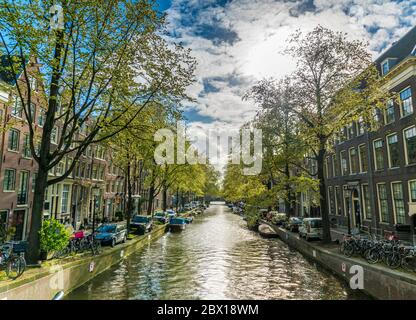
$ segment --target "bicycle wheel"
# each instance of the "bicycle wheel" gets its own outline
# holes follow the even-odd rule
[[[19,277],[25,272],[27,264],[26,265],[26,261],[23,255],[19,256],[18,258],[20,261],[20,266],[21,266],[20,268]]]
[[[97,255],[101,253],[102,252],[101,241],[97,240],[94,240],[93,246],[94,250],[94,255]]]
[[[389,267],[393,269],[397,269],[400,265],[401,259],[400,260],[400,255],[396,253],[391,253],[393,254],[388,255],[386,259],[386,263]]]
[[[380,260],[380,256],[379,252],[375,249],[370,249],[367,254],[366,257],[367,262],[371,263],[369,264],[374,264],[379,262]]]
[[[410,254],[402,258],[401,262],[401,266],[404,270],[412,272],[416,272],[416,261],[415,256]]]
[[[344,248],[344,252],[343,252],[345,256],[349,257],[353,257],[351,256],[353,255],[355,250],[354,249],[354,245],[351,243],[347,243]]]
[[[11,256],[8,261],[7,264],[6,269],[6,273],[7,277],[13,280],[17,279],[17,278],[25,271],[21,269],[25,267],[22,264],[22,260],[19,258],[21,257]]]

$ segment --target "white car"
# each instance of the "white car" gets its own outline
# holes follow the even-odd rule
[[[311,239],[321,239],[322,237],[322,219],[320,218],[304,218],[302,224],[299,228],[299,235],[304,238],[308,241]]]

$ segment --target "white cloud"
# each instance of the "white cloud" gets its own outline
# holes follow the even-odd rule
[[[351,38],[369,40],[369,49],[375,57],[388,45],[399,38],[409,29],[408,25],[416,25],[416,2],[412,0],[405,0],[398,2],[379,0],[313,0],[314,10],[301,10],[304,1],[247,0],[237,0],[229,2],[224,6],[214,6],[215,0],[173,0],[173,5],[168,11],[168,20],[178,39],[191,49],[199,64],[197,70],[198,82],[187,91],[198,100],[193,106],[202,116],[210,116],[216,120],[212,123],[203,123],[191,124],[192,127],[198,126],[208,128],[215,124],[227,125],[231,128],[236,128],[253,117],[256,111],[252,103],[242,101],[242,95],[255,81],[265,77],[280,77],[291,72],[294,68],[294,62],[288,57],[281,54],[288,36],[297,29],[308,31],[319,24],[335,30],[347,32]],[[224,28],[235,33],[239,39],[234,41],[218,43],[213,39],[206,39],[196,32],[202,25],[207,25]],[[214,90],[205,91],[204,78]],[[188,8],[187,12],[181,14],[181,8]],[[192,23],[182,23],[194,19]]]

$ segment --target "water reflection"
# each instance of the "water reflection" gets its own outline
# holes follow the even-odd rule
[[[353,292],[335,277],[320,269],[280,241],[275,239],[262,239],[256,234],[246,229],[244,220],[231,213],[223,205],[212,205],[206,213],[198,218],[182,233],[169,233],[140,252],[129,257],[124,261],[98,276],[69,295],[67,299],[315,299],[349,299],[366,298],[361,293]]]

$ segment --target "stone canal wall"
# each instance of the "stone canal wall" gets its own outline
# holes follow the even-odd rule
[[[45,262],[40,269],[30,269],[18,279],[14,281],[0,281],[0,300],[18,300],[22,299],[29,300],[51,300],[57,292],[62,291],[66,294],[84,284],[113,265],[119,262],[126,257],[147,245],[151,242],[159,238],[165,233],[167,229],[166,225],[155,225],[153,230],[149,233],[143,236],[138,236],[124,244],[119,244],[113,248],[109,247],[105,247],[102,254],[93,257],[89,254],[85,254],[81,257],[71,258],[65,259],[63,263],[57,264],[55,261]]]
[[[307,241],[300,239],[298,234],[290,232],[282,228],[269,224],[278,234],[281,240],[300,252],[304,255],[343,279],[349,284],[351,280],[357,285],[357,276],[360,271],[356,271],[361,267],[363,278],[363,291],[369,295],[377,299],[399,300],[412,300],[416,299],[416,275],[398,270],[393,270],[388,268],[381,264],[369,264],[364,259],[356,258],[349,258],[339,253],[338,246],[331,245],[327,248],[316,243]]]

